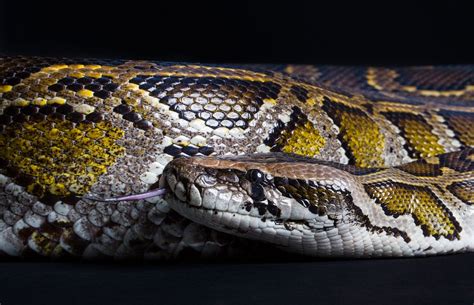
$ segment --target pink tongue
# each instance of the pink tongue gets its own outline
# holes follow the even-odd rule
[[[166,193],[166,189],[162,188],[158,188],[158,189],[151,190],[143,193],[116,197],[107,198],[87,197],[88,196],[83,197],[83,198],[95,201],[109,202],[124,201],[132,201],[150,198],[158,196],[162,196]]]

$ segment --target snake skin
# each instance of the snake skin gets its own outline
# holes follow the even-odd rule
[[[472,194],[472,176],[474,149],[469,148],[461,151],[424,159],[392,168],[362,168],[293,155],[277,153],[230,156],[178,158],[165,167],[162,182],[167,191],[166,200],[175,211],[196,222],[229,234],[274,244],[287,251],[311,256],[344,257],[418,256],[468,251],[473,249],[472,208],[460,202],[467,199],[466,194]]]
[[[19,57],[0,57],[0,252],[6,256],[69,258],[131,258],[162,259],[186,257],[232,257],[262,253],[273,255],[276,250],[270,245],[232,235],[203,226],[176,213],[167,202],[158,197],[135,201],[101,202],[80,197],[91,195],[109,197],[141,193],[157,188],[165,166],[176,157],[251,154],[257,153],[292,154],[318,159],[326,169],[351,178],[357,176],[358,190],[371,206],[370,211],[359,206],[355,197],[353,211],[359,209],[360,229],[396,242],[399,251],[383,243],[370,245],[374,251],[334,252],[335,255],[367,256],[435,254],[473,250],[473,203],[474,185],[472,147],[474,143],[474,66],[382,68],[280,65],[270,66],[205,65],[143,61]],[[306,185],[301,178],[299,186],[287,189],[280,182],[280,193],[295,200],[297,194],[314,195],[315,185]],[[292,156],[289,163],[288,178],[296,163],[310,167],[311,160]],[[324,216],[325,205],[300,203]],[[352,239],[358,248],[363,242]],[[332,255],[324,249],[322,255]]]

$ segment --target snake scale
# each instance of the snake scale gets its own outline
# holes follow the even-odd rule
[[[172,259],[184,257],[205,258],[212,257],[273,256],[280,250],[313,256],[372,257],[433,255],[474,250],[474,66],[406,67],[354,67],[295,65],[218,65],[143,61],[0,56],[0,253],[7,257]]]

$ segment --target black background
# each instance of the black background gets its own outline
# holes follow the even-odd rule
[[[352,64],[399,64],[472,63],[474,49],[472,44],[473,34],[472,7],[465,2],[450,1],[420,3],[415,1],[383,1],[370,3],[358,1],[215,1],[145,1],[141,0],[119,1],[17,1],[3,1],[0,7],[1,13],[0,45],[3,52],[40,55],[106,57],[208,62],[238,62]]]
[[[0,1],[0,52],[11,54],[121,58],[203,62],[352,64],[388,65],[474,63],[472,8],[463,2],[451,1],[421,3],[417,2],[381,1],[377,3],[326,1],[215,1],[147,1],[89,1]],[[23,304],[469,304],[474,303],[474,266],[472,254],[419,259],[268,262],[192,263],[158,264],[11,262],[0,262],[0,301],[2,305]]]

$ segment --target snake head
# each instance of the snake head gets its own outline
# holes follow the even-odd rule
[[[351,200],[347,187],[347,173],[309,159],[277,153],[257,154],[245,156],[180,158],[170,162],[164,171],[163,177],[166,194],[165,198],[174,210],[193,221],[220,231],[243,237],[260,240],[288,247],[294,241],[297,245],[291,245],[292,250],[302,248],[302,240],[305,234],[312,235],[316,232],[334,229],[337,223],[344,218],[346,203]]]

